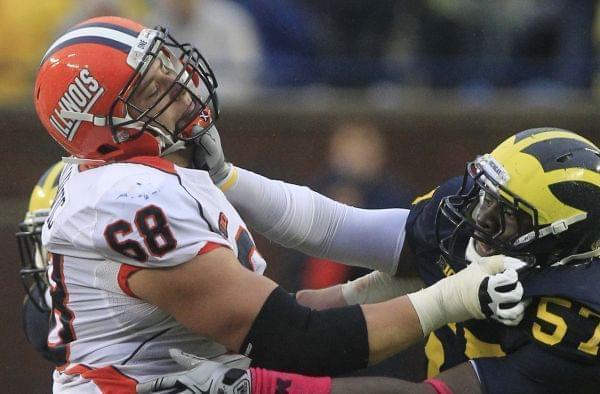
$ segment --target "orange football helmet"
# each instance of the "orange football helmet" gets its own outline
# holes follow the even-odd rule
[[[150,29],[130,20],[118,17],[98,17],[81,22],[55,40],[43,57],[35,85],[34,101],[37,114],[50,135],[71,154],[79,158],[114,161],[145,155],[155,156],[168,154],[183,147],[213,125],[219,114],[216,79],[209,65],[197,49],[189,43],[180,44],[162,26]],[[132,96],[140,90],[141,82],[156,61],[172,76],[172,83],[146,108],[141,108],[132,101]],[[169,127],[159,120],[160,115],[186,91],[191,99],[190,103],[174,126]]]

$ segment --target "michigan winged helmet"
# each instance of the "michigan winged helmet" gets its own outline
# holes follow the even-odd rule
[[[464,255],[464,243],[457,242],[461,233],[488,245],[495,252],[520,257],[532,265],[565,264],[573,260],[587,259],[600,254],[600,151],[592,142],[573,132],[556,128],[537,128],[523,131],[507,139],[489,154],[482,155],[467,165],[462,187],[458,194],[443,199],[438,212],[438,223],[442,215],[456,226],[451,235],[440,240],[443,253],[450,258],[459,259]],[[493,198],[501,207],[498,224],[493,230],[477,223],[475,216],[484,196]],[[508,239],[502,236],[505,230],[505,211],[517,215],[520,221],[519,229],[524,229]]]

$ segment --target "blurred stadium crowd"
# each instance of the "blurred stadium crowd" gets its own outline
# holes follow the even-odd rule
[[[75,22],[93,16],[113,14],[133,18],[149,25],[166,24],[178,35],[197,44],[218,72],[221,96],[226,100],[249,100],[263,89],[316,86],[361,88],[389,84],[393,85],[458,88],[484,98],[489,89],[510,87],[559,90],[566,88],[589,89],[594,85],[595,47],[597,40],[596,0],[428,0],[419,2],[398,0],[278,0],[133,0],[124,2],[115,0],[84,0],[22,1],[1,0],[0,5],[3,56],[0,62],[0,104],[9,105],[28,101],[33,77],[43,50],[53,37]]]

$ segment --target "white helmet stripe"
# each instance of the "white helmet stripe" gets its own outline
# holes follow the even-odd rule
[[[71,40],[75,43],[85,38],[95,39],[96,37],[100,41],[104,41],[108,40],[127,47],[127,53],[130,48],[136,44],[137,37],[130,35],[114,29],[103,27],[81,27],[81,28],[73,30],[63,35],[56,40],[43,56],[42,63],[46,58],[47,56],[60,46],[67,46]]]

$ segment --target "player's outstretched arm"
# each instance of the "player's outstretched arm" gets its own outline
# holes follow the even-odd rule
[[[302,290],[296,294],[297,301],[303,305],[318,309],[358,304],[371,304],[385,301],[414,292],[424,287],[423,282],[417,277],[394,277],[379,271],[374,271],[355,280],[328,288],[315,290]],[[480,288],[480,301],[485,315],[506,325],[515,326],[522,320],[528,300],[522,301],[523,291],[516,270],[523,267],[525,263],[515,258],[499,255],[491,257],[479,257],[471,264],[485,264],[491,259],[502,259],[505,267],[511,268],[500,274],[495,275],[484,281]]]
[[[308,188],[269,179],[249,171],[235,167],[225,161],[217,130],[213,127],[202,136],[195,150],[194,161],[197,167],[207,168],[213,180],[225,193],[228,199],[242,215],[251,227],[273,241],[287,247],[296,249],[308,254],[342,262],[346,264],[361,266],[393,274],[397,268],[405,237],[404,229],[409,210],[402,209],[369,210],[352,207],[339,203],[313,191]]]
[[[317,309],[321,309],[360,304],[371,304],[385,301],[414,292],[424,287],[424,283],[418,277],[408,277],[392,276],[380,271],[374,271],[347,283],[322,289],[318,289],[302,290],[296,293],[296,297],[299,303],[306,306]]]
[[[405,381],[397,379],[380,377],[337,378],[321,377],[312,377],[255,368],[245,369],[241,366],[230,363],[221,363],[197,357],[172,349],[171,356],[188,370],[181,373],[169,375],[138,384],[138,393],[158,393],[174,389],[183,390],[187,393],[236,394],[270,394],[284,391],[288,393],[335,394],[371,393],[375,394],[398,393],[422,394],[449,393],[478,394],[482,392],[481,385],[471,364],[465,363],[442,373],[435,378],[419,383]]]
[[[474,264],[454,275],[418,292],[377,304],[330,309],[318,311],[301,306],[275,283],[244,268],[229,249],[222,247],[196,257],[189,262],[176,267],[164,269],[143,269],[133,274],[128,281],[130,289],[140,298],[163,309],[189,329],[200,335],[212,338],[232,351],[248,355],[259,366],[311,374],[340,374],[378,362],[413,344],[433,330],[449,322],[484,317],[479,296],[479,289],[484,279],[505,269],[502,261],[490,260],[489,264]]]

